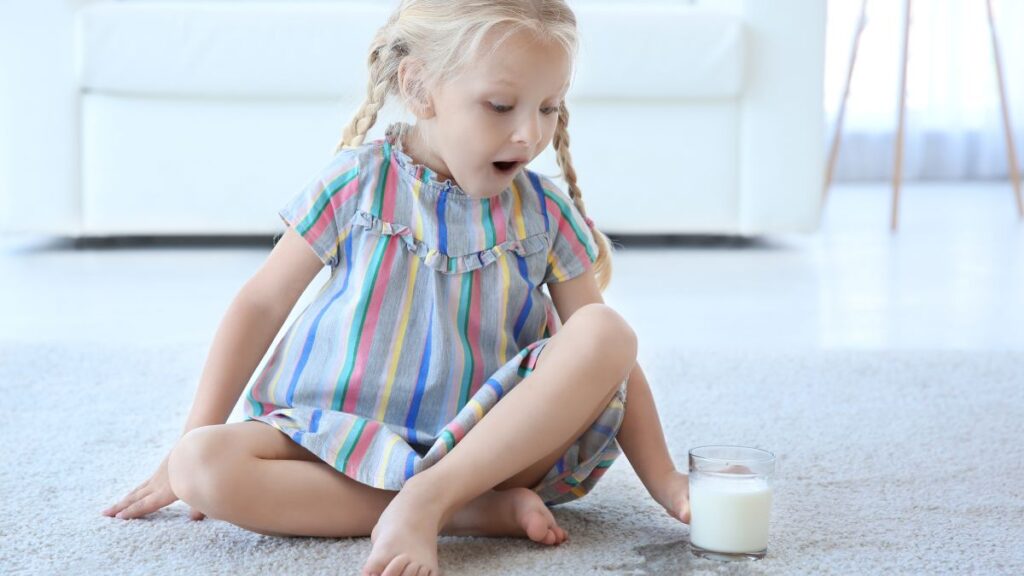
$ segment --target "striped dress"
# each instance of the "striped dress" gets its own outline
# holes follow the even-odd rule
[[[597,254],[592,234],[571,200],[547,179],[524,168],[504,192],[488,199],[474,198],[405,155],[393,126],[382,139],[337,153],[321,173],[280,212],[282,219],[302,236],[331,271],[330,278],[285,333],[246,393],[245,418],[270,424],[350,478],[379,489],[399,490],[407,479],[442,459],[501,398],[532,371],[545,343],[561,325],[544,284],[568,280],[590,268]],[[586,495],[621,451],[615,437],[624,417],[625,381],[602,414],[533,489],[549,507]]]

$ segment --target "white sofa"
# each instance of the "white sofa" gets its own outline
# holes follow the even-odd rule
[[[34,0],[30,2],[0,2],[0,216],[2,229],[72,236],[273,234],[281,228],[276,212],[329,158],[339,135],[366,90],[365,54],[371,37],[395,2],[305,1]],[[822,99],[825,11],[822,0],[580,1],[571,2],[578,15],[582,43],[576,79],[570,93],[572,150],[590,214],[604,231],[621,234],[717,234],[746,236],[817,229],[823,164]],[[558,169],[550,148],[532,167],[553,175]],[[397,113],[393,106],[371,133],[376,138]]]

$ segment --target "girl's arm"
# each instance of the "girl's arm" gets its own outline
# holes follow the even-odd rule
[[[244,388],[300,296],[324,265],[303,238],[289,227],[259,270],[243,286],[230,305],[216,332],[183,433],[202,426],[225,423]]]
[[[296,302],[323,265],[309,245],[298,233],[289,228],[259,270],[243,287],[230,305],[215,335],[183,433],[202,426],[224,423],[256,368]],[[168,472],[169,454],[160,464],[154,474],[118,502],[104,510],[102,514],[126,519],[142,517],[176,501],[177,497],[171,489]],[[193,509],[189,517],[200,521],[205,515]]]
[[[671,480],[677,469],[670,456],[651,391],[641,367],[637,364],[629,376],[626,399],[626,413],[617,438],[625,454],[638,476],[654,499],[664,505],[673,498]]]

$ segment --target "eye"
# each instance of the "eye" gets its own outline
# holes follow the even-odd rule
[[[490,103],[491,108],[498,113],[505,113],[511,110],[512,108],[511,106],[499,105],[500,104]]]
[[[542,108],[541,111],[543,114],[548,115],[554,114],[558,112],[559,108],[558,106],[554,106],[556,107],[552,107]]]

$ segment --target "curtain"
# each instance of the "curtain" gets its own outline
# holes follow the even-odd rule
[[[912,0],[904,138],[903,180],[1007,179],[1010,174],[985,0]],[[867,24],[861,36],[843,124],[843,132],[834,177],[836,181],[891,179],[897,126],[904,9],[904,0],[867,0]],[[1024,168],[1024,34],[1024,0],[993,0],[993,10],[1019,167]],[[826,147],[831,145],[860,11],[861,0],[828,0],[825,83]]]

